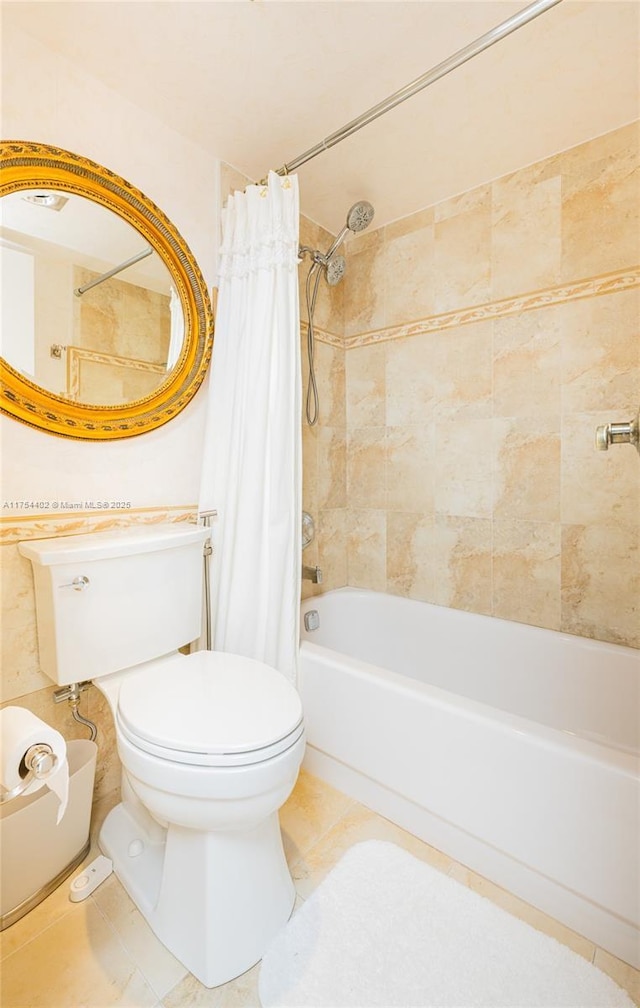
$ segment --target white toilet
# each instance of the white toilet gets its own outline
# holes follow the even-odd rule
[[[282,846],[277,812],[293,789],[304,752],[304,727],[299,693],[279,672],[262,663],[236,655],[203,651],[184,656],[176,649],[199,637],[202,607],[202,559],[207,530],[193,525],[157,525],[20,543],[20,552],[31,560],[34,570],[41,669],[60,686],[92,679],[109,701],[115,721],[118,750],[123,766],[122,801],[106,818],[98,841],[129,894],[163,943],[208,988],[224,983],[256,964],[292,911],[295,894]]]

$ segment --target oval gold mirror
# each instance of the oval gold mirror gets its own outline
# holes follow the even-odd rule
[[[208,293],[198,266],[183,239],[162,211],[129,183],[91,160],[51,146],[19,141],[0,142],[0,252],[2,256],[2,341],[0,409],[11,417],[43,431],[79,439],[100,440],[124,438],[144,433],[169,421],[186,406],[201,384],[210,359],[212,343],[212,313]]]

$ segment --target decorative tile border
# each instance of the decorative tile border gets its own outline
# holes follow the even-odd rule
[[[24,540],[111,530],[136,525],[150,525],[164,523],[194,522],[197,517],[197,505],[180,506],[113,510],[97,513],[90,511],[82,511],[71,513],[58,512],[34,516],[23,514],[0,518],[0,545],[6,545]]]
[[[314,333],[317,341],[330,345],[338,349],[345,349],[345,340],[343,336],[335,334],[314,325]],[[308,327],[308,323],[302,319],[300,324],[301,334],[306,338]]]
[[[625,270],[517,296],[428,317],[414,322],[344,337],[340,343],[337,337],[331,337],[332,345],[349,349],[427,333],[447,330],[467,324],[530,311],[589,297],[618,292],[640,286],[640,267],[632,267]],[[324,336],[318,332],[318,338],[323,340]]]

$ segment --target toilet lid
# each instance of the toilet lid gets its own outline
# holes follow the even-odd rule
[[[152,752],[182,761],[202,763],[219,762],[215,757],[226,757],[231,763],[246,762],[244,755],[260,750],[263,756],[256,754],[256,759],[266,759],[292,744],[302,731],[302,705],[297,691],[278,671],[260,662],[240,656],[221,652],[202,651],[186,656],[179,654],[172,660],[149,664],[123,682],[118,699],[118,722],[131,741]]]

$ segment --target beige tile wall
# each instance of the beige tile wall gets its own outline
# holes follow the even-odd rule
[[[638,124],[633,124],[347,243],[348,271],[343,285],[346,358],[346,522],[348,583],[605,640],[640,646],[640,458],[631,446],[616,446],[607,453],[595,451],[593,440],[597,424],[630,420],[640,404],[640,261]],[[336,447],[329,472],[316,477],[331,484],[332,502],[345,501]]]

